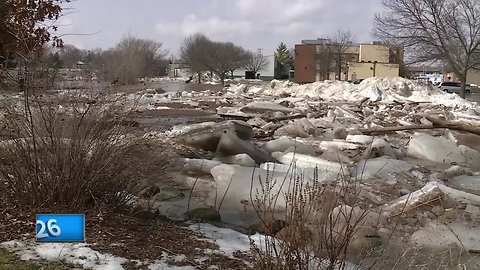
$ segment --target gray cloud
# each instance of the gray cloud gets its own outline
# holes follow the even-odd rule
[[[195,32],[202,32],[212,39],[222,41],[231,41],[252,50],[260,48],[269,53],[274,51],[279,42],[286,42],[290,47],[304,39],[309,39],[331,35],[338,29],[348,29],[354,32],[360,42],[370,42],[370,31],[374,14],[380,10],[380,0],[267,0],[239,0],[235,1],[217,0],[197,0],[169,1],[139,0],[135,1],[123,0],[78,0],[68,5],[75,12],[63,18],[65,26],[60,29],[65,33],[84,34],[99,33],[94,35],[68,35],[64,38],[66,42],[85,48],[101,47],[106,48],[114,46],[124,35],[129,34],[142,38],[150,38],[164,43],[164,47],[172,53],[176,53],[184,37]]]

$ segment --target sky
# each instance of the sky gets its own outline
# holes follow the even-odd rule
[[[64,42],[85,49],[101,48],[105,50],[116,45],[123,37],[130,35],[140,38],[152,39],[162,43],[164,49],[176,56],[183,39],[187,36],[200,31],[214,41],[229,41],[253,51],[261,48],[266,55],[274,52],[279,43],[284,41],[290,48],[305,39],[313,39],[331,36],[338,30],[350,30],[356,37],[356,42],[372,42],[371,29],[374,14],[381,11],[381,0],[169,0],[75,0],[64,6],[65,15],[58,22]]]

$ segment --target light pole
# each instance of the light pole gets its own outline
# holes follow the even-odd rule
[[[373,61],[373,67],[369,68],[373,71],[373,77],[377,76],[376,75],[376,65],[378,62],[377,61]]]

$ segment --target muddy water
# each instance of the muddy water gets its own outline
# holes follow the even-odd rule
[[[181,92],[186,91],[188,92],[197,91],[197,92],[209,90],[214,91],[219,91],[223,89],[223,86],[220,84],[205,84],[191,83],[169,82],[161,82],[154,85],[156,88],[160,88],[169,93],[174,92]]]

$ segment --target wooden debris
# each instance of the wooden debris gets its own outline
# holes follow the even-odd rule
[[[364,134],[383,134],[398,131],[413,130],[430,129],[445,128],[453,130],[462,131],[478,135],[480,135],[480,127],[473,126],[468,124],[458,123],[446,120],[443,120],[437,117],[431,116],[426,116],[425,118],[433,123],[432,125],[421,124],[417,125],[399,126],[390,127],[370,128],[358,129]]]

